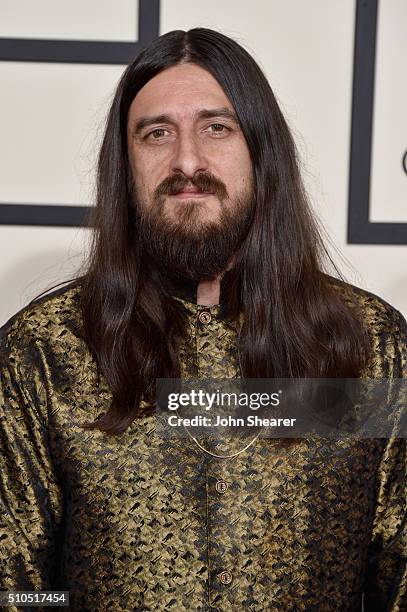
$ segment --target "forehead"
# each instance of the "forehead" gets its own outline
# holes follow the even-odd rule
[[[174,114],[180,116],[192,114],[201,108],[220,107],[227,107],[233,111],[233,107],[217,80],[204,68],[190,63],[184,63],[166,69],[151,79],[138,93],[131,104],[129,116],[135,118],[148,112],[150,114],[161,113]]]

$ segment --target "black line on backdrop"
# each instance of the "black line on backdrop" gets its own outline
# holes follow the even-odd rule
[[[375,69],[375,61],[377,41],[377,30],[378,0],[357,0],[355,37],[351,137],[348,202],[348,244],[407,244],[407,223],[399,222],[371,222],[369,218],[371,161],[372,151],[372,138],[374,103]]]
[[[150,40],[159,35],[159,16],[160,4],[159,0],[138,0],[138,39],[133,41],[73,40],[59,40],[20,38],[0,38],[0,61],[63,63],[110,64],[128,64]]]
[[[138,21],[139,25],[138,40],[133,42],[91,41],[74,41],[4,38],[0,38],[0,60],[13,61],[110,64],[127,64],[134,59],[140,50],[159,34],[159,24],[160,0],[138,0]],[[22,203],[0,203],[0,225],[58,226],[75,227],[87,224],[88,215],[92,207],[71,205],[53,205]]]

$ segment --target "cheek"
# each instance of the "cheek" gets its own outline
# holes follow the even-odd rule
[[[231,155],[228,162],[224,165],[224,175],[225,179],[233,189],[239,190],[244,187],[247,187],[252,184],[253,178],[252,164],[249,153],[246,149],[240,149],[234,152],[234,155]]]
[[[144,158],[133,154],[130,161],[133,178],[135,184],[138,192],[143,198],[148,198],[152,197],[154,190],[162,179],[156,170],[161,166],[153,161],[155,160],[149,161],[145,160]]]
[[[131,169],[133,177],[133,180],[137,190],[137,193],[144,198],[146,197],[150,197],[156,186],[154,183],[154,173],[151,166],[147,168],[141,160],[137,160],[134,156],[131,162]]]
[[[248,151],[245,152],[244,161],[241,170],[241,177],[242,187],[247,189],[253,187],[254,182],[253,167],[251,159]]]
[[[244,151],[242,158],[243,161],[242,166],[243,174],[250,179],[252,178],[253,169],[252,166],[252,161],[250,156],[250,152],[245,144]]]

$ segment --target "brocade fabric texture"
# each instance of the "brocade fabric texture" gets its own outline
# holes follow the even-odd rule
[[[71,284],[50,293],[19,311],[1,328],[0,445],[0,590],[69,590],[71,610],[81,612],[142,610],[153,611],[316,611],[320,612],[361,611],[380,611],[407,611],[406,440],[401,438],[375,438],[341,442],[304,439],[285,448],[278,439],[261,438],[237,457],[220,460],[201,451],[190,438],[164,439],[157,434],[154,415],[136,419],[124,434],[111,437],[99,431],[84,431],[81,426],[108,409],[112,395],[102,376],[98,384],[96,366],[79,332],[81,324],[78,305],[81,285]],[[173,288],[173,295],[188,312],[188,339],[179,347],[184,378],[239,378],[236,343],[240,322],[224,320],[221,304],[209,307],[196,304],[193,294]],[[361,307],[374,347],[374,357],[364,375],[374,378],[407,377],[406,322],[398,311],[376,295],[339,281],[333,281],[346,300]],[[220,450],[220,454],[235,452],[241,442],[234,440]],[[202,309],[212,315],[199,318]]]

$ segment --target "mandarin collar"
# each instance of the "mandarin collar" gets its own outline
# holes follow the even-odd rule
[[[197,309],[214,309],[219,310],[221,314],[226,314],[227,298],[229,291],[228,287],[231,277],[231,270],[225,272],[220,282],[220,291],[219,304],[209,306],[197,304],[197,291],[199,282],[184,278],[176,278],[168,276],[160,275],[161,282],[168,294],[181,300],[188,303],[189,306],[193,306]]]

